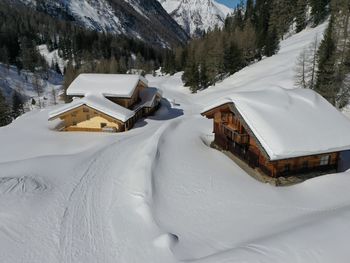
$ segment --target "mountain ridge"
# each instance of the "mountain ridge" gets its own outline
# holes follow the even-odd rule
[[[202,33],[214,28],[217,26],[221,28],[224,24],[226,16],[234,11],[225,5],[221,4],[214,0],[158,0],[162,5],[163,7],[171,16],[189,35],[194,36],[200,36]]]

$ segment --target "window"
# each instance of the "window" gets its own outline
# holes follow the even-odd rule
[[[88,113],[86,117],[88,121],[89,119],[90,121],[90,115]]]
[[[85,107],[83,109],[84,114],[85,113],[89,112],[89,109]]]
[[[102,123],[100,124],[101,128],[104,128],[108,125],[106,123]]]
[[[320,164],[321,166],[324,165],[328,165],[330,160],[330,156],[328,155],[324,155],[326,156],[321,156],[320,160]]]
[[[307,169],[309,165],[308,161],[304,161],[302,164],[302,168],[305,169]]]
[[[77,124],[77,122],[75,121],[73,121],[73,126],[76,126]]]
[[[77,116],[77,112],[73,112],[71,115],[72,117],[76,117]]]
[[[284,167],[284,172],[289,172],[290,170],[290,164],[286,164]]]

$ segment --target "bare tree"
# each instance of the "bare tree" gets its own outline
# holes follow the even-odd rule
[[[42,108],[42,105],[40,97],[42,96],[44,90],[43,87],[43,81],[38,73],[34,73],[32,78],[32,82],[33,88],[37,94],[38,98],[38,104],[39,108]]]
[[[297,60],[296,70],[295,81],[295,86],[297,87],[304,88],[308,88],[307,81],[307,51],[304,49],[299,56]]]
[[[57,105],[57,93],[55,89],[53,87],[51,91],[51,93],[54,106],[55,105]]]
[[[316,83],[317,63],[317,53],[319,45],[319,42],[317,34],[314,40],[310,45],[308,51],[308,60],[309,74],[308,78],[309,80],[308,84],[308,88],[313,89],[315,88]]]
[[[319,44],[318,40],[316,35],[316,37],[313,42],[312,42],[308,48],[306,48],[302,51],[297,59],[295,71],[295,87],[314,89],[316,84],[317,64],[317,53]]]

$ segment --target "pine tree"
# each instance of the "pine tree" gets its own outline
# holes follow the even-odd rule
[[[329,6],[330,0],[310,0],[311,8],[311,15],[313,22],[315,26],[323,22],[329,13],[328,4]]]
[[[303,0],[298,0],[296,8],[296,31],[297,33],[305,29],[307,22],[307,1]]]
[[[20,94],[16,91],[14,91],[12,97],[12,118],[15,119],[21,115],[24,114],[24,105],[23,100],[21,94]]]
[[[279,50],[279,38],[276,27],[275,29],[274,27],[271,32],[269,32],[266,39],[266,43],[264,51],[264,55],[265,55],[269,57],[275,55]]]
[[[205,62],[202,62],[200,65],[199,82],[201,90],[202,89],[204,89],[208,87],[209,85],[209,81],[207,73],[207,68]]]
[[[241,49],[240,51],[236,44],[232,42],[229,47],[225,49],[224,54],[224,65],[225,71],[231,74],[232,74],[238,71],[244,66],[242,54]]]
[[[318,65],[317,80],[315,90],[328,100],[332,104],[336,107],[336,96],[337,92],[336,81],[336,57],[335,59],[336,45],[334,40],[333,31],[333,26],[334,19],[332,17],[328,27],[325,34],[323,41],[321,43],[318,53]]]
[[[0,127],[3,126],[5,126],[11,123],[12,119],[11,118],[11,114],[10,109],[0,89]]]

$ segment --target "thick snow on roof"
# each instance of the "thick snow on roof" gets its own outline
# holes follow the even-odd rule
[[[141,81],[148,85],[147,80],[140,75],[130,74],[80,74],[72,83],[67,90],[67,95],[72,96],[84,96],[87,94],[101,94],[107,97],[123,97],[127,98],[131,97],[140,80]]]
[[[112,102],[101,95],[91,94],[87,94],[84,98],[72,100],[74,101],[61,107],[49,113],[49,119],[53,119],[66,112],[72,110],[81,106],[85,105],[112,117],[121,121],[125,122],[129,119],[134,116],[134,112],[117,104]]]
[[[141,92],[140,90],[140,95],[141,101],[138,107],[150,107],[154,106],[154,103],[157,95],[161,95],[161,92],[156,88],[149,88],[145,89],[144,88]]]
[[[237,92],[213,105],[204,110],[204,112],[221,105],[228,103],[233,103],[272,160],[282,159],[350,149],[350,121],[342,114],[317,93],[311,90],[301,89],[295,89],[289,90],[281,88],[270,88],[265,90],[245,92]]]

